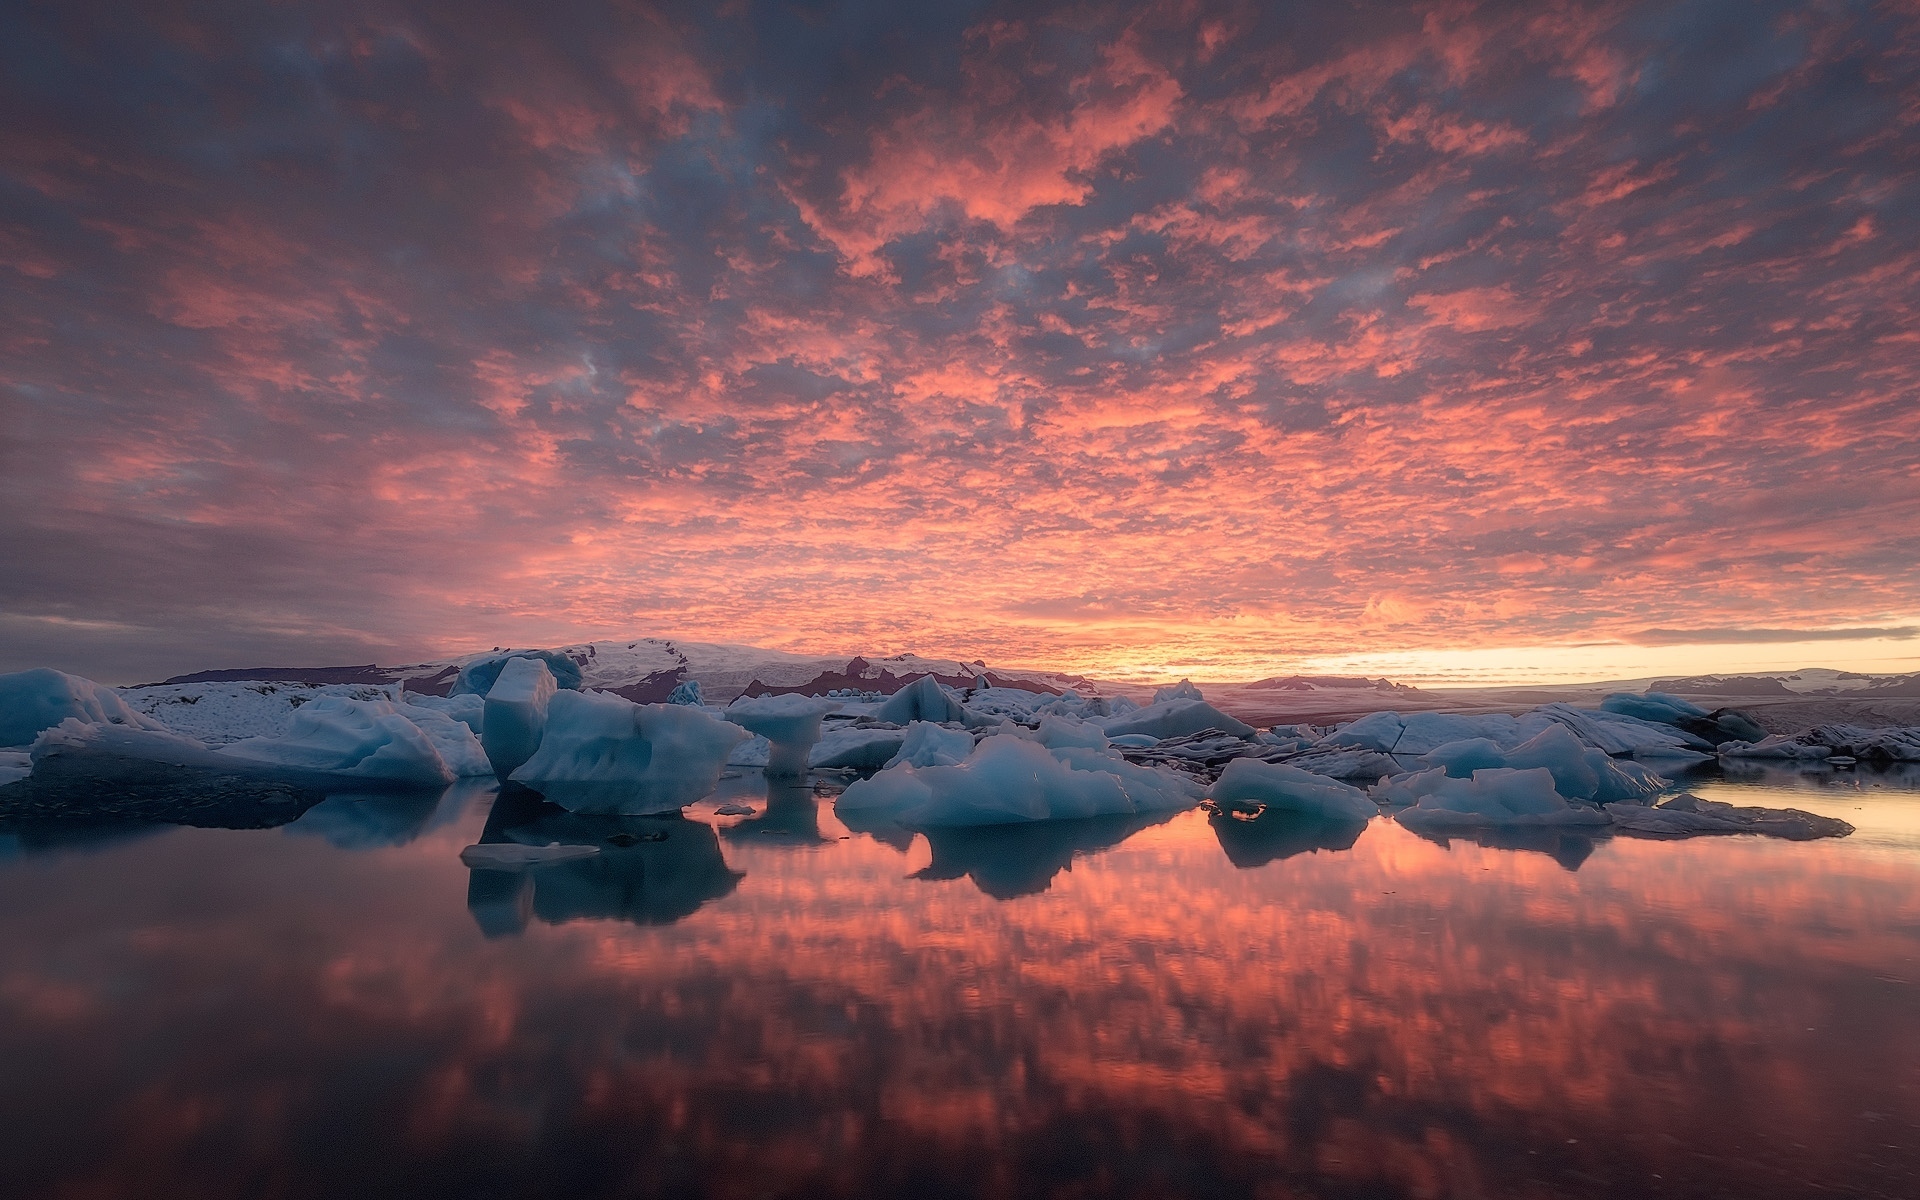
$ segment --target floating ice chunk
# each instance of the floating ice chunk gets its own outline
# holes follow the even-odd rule
[[[795,694],[778,694],[737,700],[725,710],[724,718],[766,739],[771,743],[765,771],[768,775],[787,777],[804,775],[808,768],[808,754],[813,745],[821,739],[821,718],[841,707],[840,702]]]
[[[1829,724],[1815,727],[1807,736],[1808,740],[1830,746],[1834,754],[1872,762],[1920,762],[1920,727],[1865,727],[1848,724]]]
[[[98,685],[89,680],[47,668],[38,668],[0,676],[0,747],[23,747],[31,744],[39,733],[73,717],[86,723],[124,725],[141,729],[162,730],[164,725],[132,709],[114,689]]]
[[[515,657],[504,662],[483,703],[482,745],[496,773],[503,779],[530,759],[540,747],[551,701],[557,691],[557,683],[545,660],[535,657]]]
[[[1204,699],[1200,689],[1188,679],[1183,678],[1178,684],[1157,689],[1153,697],[1154,703],[1183,699],[1200,701]]]
[[[731,750],[749,735],[744,729],[689,706],[659,704],[637,705],[609,693],[559,692],[552,696],[539,750],[510,776],[555,803],[576,812],[642,814],[672,812],[713,791]]]
[[[1154,747],[1161,740],[1149,734],[1120,734],[1108,736],[1108,740],[1111,746],[1133,749],[1142,749]]]
[[[1855,828],[1845,821],[1797,810],[1739,806],[1705,800],[1685,793],[1654,807],[1630,804],[1609,804],[1605,809],[1616,830],[1676,838],[1704,834],[1753,833],[1795,840],[1848,836]]]
[[[964,730],[955,730],[930,722],[915,722],[908,727],[897,751],[884,765],[888,767],[904,764],[918,768],[955,765],[963,761],[972,753],[975,743],[973,736]]]
[[[908,730],[856,726],[828,731],[810,752],[810,764],[815,767],[833,769],[876,770],[885,766],[894,758],[908,737]],[[972,736],[962,733],[970,750],[972,743]]]
[[[160,764],[232,770],[236,769],[236,760],[223,757],[197,740],[169,732],[123,725],[90,723],[76,717],[65,719],[58,725],[40,732],[28,752],[34,766],[56,756],[71,759],[90,757],[129,759]]]
[[[1219,804],[1258,805],[1340,819],[1367,820],[1378,812],[1378,806],[1362,790],[1294,767],[1240,757],[1229,762],[1213,786],[1211,796]]]
[[[1445,768],[1436,766],[1422,771],[1382,778],[1368,789],[1370,797],[1379,805],[1413,805],[1423,796],[1432,794],[1449,775]]]
[[[323,774],[334,777],[441,786],[457,777],[423,728],[391,702],[328,696],[309,702],[294,712],[285,736],[245,738],[213,752],[218,757],[254,766]],[[438,716],[437,734],[450,740],[454,729],[470,741],[472,733],[462,724],[428,710],[417,710],[428,721]]]
[[[578,690],[582,685],[582,674],[578,664],[561,652],[549,650],[527,650],[511,652],[472,661],[463,666],[451,691],[453,695],[469,694],[485,696],[489,694],[508,663],[517,660],[539,661],[547,666],[559,690]]]
[[[1040,744],[1050,749],[1073,746],[1103,749],[1109,745],[1109,738],[1099,725],[1067,717],[1048,715],[1040,720],[1035,736]]]
[[[1100,723],[1108,737],[1137,733],[1150,735],[1158,739],[1186,736],[1212,728],[1251,740],[1257,733],[1252,727],[1201,700],[1179,699],[1158,702],[1137,710],[1105,719]]]
[[[699,681],[695,679],[686,679],[677,684],[669,695],[667,703],[677,705],[702,706],[704,702]]]
[[[513,842],[470,844],[460,852],[461,862],[470,868],[498,870],[523,870],[596,856],[600,853],[598,847],[589,845],[566,845],[556,842],[543,846],[527,845]]]
[[[1412,829],[1438,830],[1453,827],[1532,825],[1605,825],[1611,819],[1597,807],[1571,804],[1555,790],[1553,775],[1545,766],[1523,769],[1501,768],[1477,770],[1471,779],[1457,779],[1442,774],[1434,780],[1428,772],[1425,786],[1432,788],[1417,797],[1415,805],[1396,814],[1396,820]]]
[[[873,711],[874,720],[905,726],[914,721],[965,722],[967,715],[964,706],[950,695],[932,675],[924,675],[896,692]]]
[[[752,816],[757,812],[751,805],[735,802],[728,802],[718,806],[713,810],[716,816]]]
[[[1585,745],[1569,728],[1555,722],[1518,746],[1505,750],[1486,738],[1476,738],[1444,745],[1420,757],[1423,763],[1443,768],[1447,776],[1459,779],[1471,778],[1476,771],[1487,769],[1544,767],[1553,774],[1556,791],[1564,798],[1607,802],[1652,796],[1665,786],[1665,781],[1637,763],[1617,762],[1599,749]]]
[[[485,706],[483,697],[471,694],[446,697],[438,697],[414,693],[404,693],[402,698],[406,705],[438,712],[467,725],[477,738],[482,734]]]
[[[923,768],[900,764],[848,787],[838,803],[849,810],[893,810],[902,824],[914,827],[988,825],[1174,810],[1192,805],[1198,798],[1198,786],[1174,773],[1130,765],[1111,752],[1088,747],[1068,747],[1054,752],[1027,738],[1003,734],[984,738],[963,763]]]
[[[1404,731],[1405,720],[1395,711],[1383,711],[1369,714],[1339,728],[1319,739],[1318,745],[1329,747],[1349,747],[1391,754]]]
[[[1721,744],[1717,753],[1722,757],[1764,759],[1823,760],[1835,753],[1832,747],[1801,740],[1801,736],[1772,735],[1756,743],[1737,741]]]

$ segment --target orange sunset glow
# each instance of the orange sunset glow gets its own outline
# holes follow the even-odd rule
[[[562,5],[250,5],[213,18],[169,6],[76,4],[7,19],[0,288],[0,668],[49,663],[106,677],[262,661],[415,661],[432,654],[650,633],[817,652],[910,651],[1144,679],[1357,668],[1442,683],[1824,665],[1911,670],[1920,658],[1920,224],[1915,219],[1920,13],[1912,4],[1413,4],[936,5],[854,20],[798,5],[618,5],[589,18]]]

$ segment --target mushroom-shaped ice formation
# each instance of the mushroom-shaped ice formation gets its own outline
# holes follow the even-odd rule
[[[769,776],[799,776],[807,774],[809,749],[821,738],[821,718],[841,707],[838,701],[794,694],[783,694],[738,699],[725,710],[726,719],[753,733],[767,738],[771,747],[765,773]]]
[[[486,695],[483,712],[481,742],[496,773],[504,779],[532,757],[540,747],[551,703],[559,687],[547,663],[538,657],[518,657],[507,660]]]

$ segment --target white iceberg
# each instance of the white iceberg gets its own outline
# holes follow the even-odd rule
[[[1481,826],[1546,826],[1609,825],[1609,815],[1594,806],[1572,804],[1555,790],[1553,773],[1543,766],[1523,769],[1499,768],[1476,770],[1470,779],[1453,778],[1438,770],[1407,777],[1406,792],[1419,791],[1413,806],[1398,813],[1395,819],[1411,829],[1432,831]],[[1394,781],[1377,794],[1396,799],[1404,793],[1392,785],[1402,781]]]
[[[1566,726],[1585,742],[1611,755],[1700,761],[1711,756],[1712,745],[1703,739],[1674,727],[1619,713],[1581,709],[1565,704],[1555,703],[1532,710]]]
[[[481,741],[494,770],[503,780],[535,755],[541,744],[552,700],[559,690],[554,676],[544,660],[534,657],[517,657],[506,660],[485,695]]]
[[[285,736],[247,738],[213,751],[216,756],[261,768],[279,768],[345,778],[434,786],[452,782],[459,775],[444,758],[436,741],[461,754],[460,743],[473,741],[471,731],[462,723],[426,709],[407,714],[391,702],[330,696],[309,702],[295,711]],[[416,714],[434,730],[431,735],[414,719]]]
[[[551,696],[540,748],[509,777],[572,811],[639,815],[672,812],[714,791],[731,750],[749,734],[740,727],[690,706],[661,704],[637,705],[613,694],[561,691]]]
[[[1196,700],[1204,700],[1202,693],[1189,679],[1183,678],[1178,684],[1157,689],[1152,697],[1154,703],[1183,699]]]
[[[1041,719],[1034,735],[1036,741],[1051,750],[1071,746],[1104,749],[1110,744],[1107,734],[1097,723],[1048,714]]]
[[[918,768],[955,765],[963,761],[974,751],[975,739],[968,731],[952,729],[932,722],[914,722],[907,729],[897,751],[884,765],[890,767],[904,764]]]
[[[848,810],[890,810],[901,824],[919,828],[1006,824],[1176,810],[1191,806],[1199,797],[1199,786],[1174,772],[1130,765],[1111,751],[1072,746],[1052,751],[1027,738],[1003,734],[984,738],[962,764],[920,768],[900,764],[850,786],[837,803]]]
[[[1778,759],[1795,760],[1824,760],[1836,753],[1831,746],[1801,740],[1800,736],[1772,735],[1756,743],[1737,741],[1722,744],[1718,749],[1719,756],[1726,758]]]
[[[821,718],[842,707],[838,701],[793,694],[781,694],[738,699],[724,711],[726,719],[768,740],[770,747],[765,770],[768,775],[787,777],[805,775],[809,764],[809,750],[821,739]]]
[[[1215,728],[1250,740],[1257,735],[1254,728],[1201,700],[1177,699],[1162,701],[1100,721],[1106,735],[1148,734],[1158,739],[1181,737]]]
[[[1211,798],[1220,805],[1256,805],[1343,820],[1368,820],[1379,811],[1377,804],[1362,790],[1298,768],[1240,757],[1229,762],[1211,789]]]
[[[439,697],[417,693],[402,693],[403,704],[441,713],[468,726],[477,739],[483,732],[485,702],[482,696],[467,694],[445,697]]]
[[[112,724],[152,730],[164,729],[163,725],[131,708],[115,690],[83,678],[47,668],[38,668],[0,676],[0,747],[26,747],[42,732],[73,718],[89,724]]]

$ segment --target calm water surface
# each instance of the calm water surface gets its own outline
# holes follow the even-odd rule
[[[479,787],[426,799],[332,799],[278,830],[7,825],[0,836],[0,1190],[23,1196],[1352,1196],[1920,1196],[1920,795],[1908,781],[1819,774],[1693,783],[1700,794],[1838,814],[1861,830],[1842,842],[1535,838],[1436,845],[1381,819],[1359,830],[1297,821],[1212,824],[1205,813],[926,838],[843,826],[827,798],[739,779],[760,814],[719,819],[710,800],[679,819],[584,819]],[[520,876],[466,870],[457,852],[482,837],[599,842],[602,857]]]

